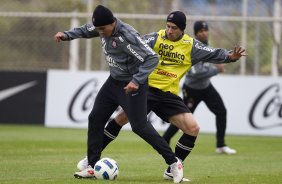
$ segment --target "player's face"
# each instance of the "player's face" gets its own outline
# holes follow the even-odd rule
[[[103,26],[95,27],[97,31],[98,31],[101,36],[103,36],[107,37],[111,36],[115,28],[115,21],[114,23],[107,25]]]
[[[207,43],[208,42],[209,34],[208,30],[206,29],[200,29],[202,30],[198,31],[196,36],[198,40],[204,43]]]
[[[171,41],[176,41],[180,38],[183,33],[183,31],[177,26],[173,23],[171,22],[167,22],[166,27],[166,32],[167,38]]]

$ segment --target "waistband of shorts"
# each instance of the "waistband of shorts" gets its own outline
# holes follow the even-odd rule
[[[160,89],[153,87],[149,87],[149,91],[150,90],[157,92],[168,93],[172,93],[169,91],[163,91]]]

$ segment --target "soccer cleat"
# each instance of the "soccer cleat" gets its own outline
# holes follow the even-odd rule
[[[91,178],[96,179],[94,175],[94,169],[89,165],[87,168],[81,171],[77,172],[75,172],[74,177],[79,179],[84,178]]]
[[[181,161],[177,158],[177,162],[174,163],[170,165],[170,170],[173,176],[173,182],[176,183],[180,183],[182,181],[183,177],[183,166]]]
[[[166,180],[173,180],[173,176],[172,173],[171,173],[166,170],[165,171],[163,175],[163,178]],[[184,178],[184,176],[181,181],[182,182],[188,182],[191,181],[187,178]]]
[[[89,163],[88,165],[88,160],[87,155],[86,157],[78,162],[77,166],[78,170],[82,171],[83,170],[84,170],[88,167]]]
[[[235,151],[237,150],[232,149],[227,146],[223,146],[225,147],[220,147],[216,148],[216,153],[221,154],[226,154],[230,155],[238,153]]]

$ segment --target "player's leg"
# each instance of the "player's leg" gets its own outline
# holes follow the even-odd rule
[[[183,85],[182,90],[183,96],[183,100],[184,102],[192,113],[193,113],[197,106],[200,102],[202,100],[201,95],[201,93],[199,96],[200,90],[194,90],[185,85]],[[179,129],[175,125],[171,124],[170,124],[167,130],[164,132],[163,136],[165,140],[169,143],[170,143],[171,138],[176,134]]]
[[[119,110],[115,118],[109,121],[104,130],[104,134],[103,149],[105,149],[109,143],[113,141],[118,135],[123,125],[127,124],[128,123],[128,119],[127,116],[123,110],[122,108],[121,110]]]
[[[172,124],[169,124],[169,126],[166,130],[163,135],[163,137],[166,141],[169,145],[170,144],[171,138],[178,132],[179,128]]]
[[[205,96],[204,97],[204,101],[209,109],[211,111],[215,114],[216,118],[216,147],[219,149],[215,150],[220,153],[235,154],[236,152],[236,150],[231,149],[225,145],[225,136],[227,120],[227,112],[223,101],[220,95],[217,91],[213,86],[211,83],[210,85],[206,90]]]
[[[186,158],[190,153],[194,147],[197,136],[199,131],[199,127],[197,123],[194,119],[192,115],[192,113],[179,113],[181,114],[174,115],[169,118],[169,122],[174,122],[174,125],[179,126],[177,127],[183,130],[181,131],[186,130],[178,141],[175,147],[175,155],[184,162]],[[164,179],[171,179],[171,167],[169,167],[165,170],[164,175],[163,174]],[[188,179],[183,177],[183,181],[191,181]],[[188,126],[183,125],[185,124],[189,124]],[[189,118],[189,123],[187,121]],[[187,123],[182,123],[185,122]]]
[[[183,134],[178,141],[175,148],[175,153],[177,157],[184,161],[186,158],[190,153],[194,147],[195,143],[197,137],[199,132],[199,128],[198,124],[192,114],[193,113],[180,113],[169,118],[169,122],[170,122],[183,131]]]
[[[89,116],[88,133],[88,148],[87,153],[88,157],[89,165],[94,166],[96,162],[100,159],[101,153],[103,149],[103,141],[104,133],[103,133],[105,125],[107,121],[118,105],[116,104],[111,104],[111,102],[107,102],[107,98],[99,98],[98,94],[95,100],[95,104]]]
[[[175,156],[171,149],[167,143],[158,133],[154,128],[151,123],[147,122],[147,86],[140,86],[138,90],[138,94],[133,96],[127,94],[126,104],[122,106],[124,110],[127,115],[133,131],[135,133],[148,143],[163,157],[166,162],[171,168],[171,172],[173,175],[173,179],[176,184],[182,181],[183,175],[182,164]]]
[[[88,165],[92,167],[89,167],[85,168],[81,171],[74,174],[75,178],[83,178],[94,177],[94,173],[93,168],[95,164],[100,158],[102,150],[103,142],[103,133],[104,127],[107,121],[118,105],[115,103],[114,98],[115,94],[114,94],[112,89],[112,85],[109,79],[108,79],[97,94],[93,108],[88,118],[88,132],[87,151]]]
[[[175,153],[177,157],[183,160],[187,157],[194,147],[195,141],[199,132],[199,128],[198,124],[190,111],[183,101],[180,97],[174,94],[170,93],[162,93],[163,97],[157,108],[152,109],[155,113],[165,121],[173,124],[177,127],[183,131],[183,134],[177,143],[175,150]]]
[[[128,117],[129,121],[131,125],[132,131],[138,135],[147,142],[163,156],[168,164],[172,164],[176,161],[174,153],[172,151],[168,145],[165,141],[157,132],[153,127],[147,120],[147,85],[140,85],[139,89],[138,90],[138,94],[133,96],[130,94],[126,95],[126,98],[123,105],[121,104],[124,110]]]
[[[108,144],[114,140],[118,135],[123,125],[124,125],[129,122],[128,121],[127,117],[124,111],[122,110],[121,109],[118,113],[118,114],[114,119],[110,120],[104,129],[104,131],[102,151],[106,148]],[[88,166],[88,159],[86,156],[84,159],[80,160],[77,164],[78,171],[79,170],[83,170],[87,168]]]
[[[112,141],[117,137],[123,125],[127,124],[128,122],[128,118],[126,114],[123,109],[121,109],[113,120],[112,120],[106,125],[104,133],[104,138],[103,149]],[[154,98],[152,92],[151,94],[149,90],[147,104],[147,115],[151,110],[151,109],[155,107],[158,103],[158,101]]]
[[[155,92],[156,94],[156,98],[159,96],[160,99],[157,107],[155,107],[151,110],[154,112],[165,121],[170,123],[174,122],[175,125],[184,130],[185,133],[182,136],[178,142],[175,151],[175,155],[179,158],[183,160],[187,157],[194,147],[195,141],[199,131],[199,127],[197,123],[193,118],[192,114],[180,97],[174,94],[167,92],[158,92],[160,93]],[[164,178],[167,179],[171,178],[170,167],[168,167],[168,168],[164,173]],[[190,116],[192,116],[192,119],[188,122]]]

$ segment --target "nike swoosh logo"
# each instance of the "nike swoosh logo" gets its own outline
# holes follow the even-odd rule
[[[163,60],[161,63],[162,67],[163,66],[175,65],[177,64],[171,63],[165,63]]]
[[[0,93],[0,102],[4,100],[21,92],[36,85],[39,82],[35,81],[32,81],[30,82],[16,86],[8,88],[9,89],[1,90]]]
[[[132,96],[135,96],[139,94],[138,92],[136,93],[132,93]]]

